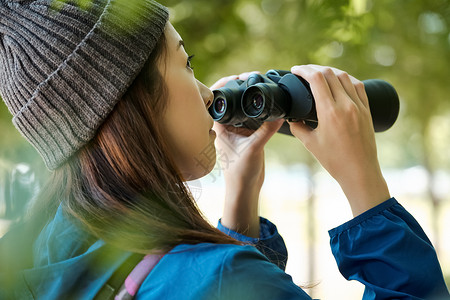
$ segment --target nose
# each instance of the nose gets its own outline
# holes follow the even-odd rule
[[[208,109],[211,105],[213,101],[214,97],[212,91],[206,86],[201,82],[198,80],[197,79],[197,83],[199,87],[201,95],[205,103],[206,108]]]

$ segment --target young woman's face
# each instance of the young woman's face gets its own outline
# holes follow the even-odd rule
[[[190,64],[190,59],[184,48],[184,44],[180,36],[171,24],[167,23],[165,33],[167,44],[167,53],[159,63],[159,69],[164,77],[168,92],[167,104],[163,119],[163,125],[171,154],[185,181],[199,178],[210,172],[214,166],[216,158],[214,143],[216,135],[212,128],[214,122],[208,112],[208,107],[212,104],[213,94],[208,88],[196,79]]]

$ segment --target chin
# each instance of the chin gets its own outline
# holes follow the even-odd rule
[[[206,166],[198,168],[196,168],[196,172],[191,173],[190,177],[191,179],[189,180],[192,180],[199,179],[206,176],[211,173],[211,172],[214,168],[215,164],[215,160],[214,163],[207,167]]]
[[[195,164],[191,166],[188,170],[182,172],[182,176],[185,181],[190,181],[202,178],[209,174],[214,168],[216,162],[216,158],[215,153],[214,153],[213,157],[208,157],[208,159],[198,159],[198,157],[195,161]]]

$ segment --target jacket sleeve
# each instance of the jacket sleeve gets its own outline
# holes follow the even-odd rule
[[[418,223],[395,199],[392,198],[336,228],[329,231],[331,248],[341,273],[348,280],[357,280],[365,285],[364,299],[447,299],[449,295],[438,260],[435,250],[424,232]]]
[[[285,243],[283,239],[279,233],[275,225],[268,220],[264,218],[260,217],[260,238],[252,238],[238,233],[222,225],[220,220],[219,220],[217,228],[228,235],[240,241],[248,244],[253,245],[262,253],[273,263],[283,270],[285,270],[288,256],[287,249]]]

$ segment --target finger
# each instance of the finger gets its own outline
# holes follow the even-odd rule
[[[336,102],[343,100],[345,95],[347,94],[345,89],[337,75],[338,75],[338,72],[343,73],[342,71],[330,67],[317,65],[309,65],[311,68],[323,74],[323,75],[327,82],[333,98]],[[354,95],[356,95],[356,92],[354,92]]]
[[[214,90],[222,87],[228,82],[232,80],[235,80],[239,78],[239,76],[237,75],[232,75],[220,79],[209,88],[212,90]]]
[[[217,122],[214,122],[213,129],[216,133],[218,136],[222,136],[226,135],[227,137],[231,134],[242,136],[246,136],[247,137],[251,135],[255,132],[255,130],[243,127],[236,127],[232,125],[224,125]]]
[[[224,125],[217,122],[214,122],[212,129],[216,132],[217,136],[223,136],[224,134],[228,134],[228,129],[229,125]]]
[[[348,73],[338,69],[333,68],[334,71],[337,77],[345,91],[355,103],[359,104],[362,102],[361,101],[354,85]]]
[[[357,79],[352,76],[350,76],[350,78],[355,88],[359,98],[363,104],[366,108],[369,108],[369,102],[365,88],[363,82]]]
[[[265,145],[270,139],[280,128],[284,122],[284,119],[280,119],[273,121],[269,122],[265,122],[251,135],[255,137],[255,139],[253,142],[253,147],[257,148],[259,147],[263,148]]]
[[[258,71],[252,71],[250,72],[245,72],[240,74],[238,78],[239,80],[243,80],[243,81],[247,80],[250,75],[253,74],[260,74],[260,72]]]
[[[348,95],[349,95],[354,99],[359,99],[362,103],[362,104],[368,108],[369,106],[367,95],[364,87],[364,83],[353,76],[344,71],[332,67],[333,70],[341,82],[342,85],[346,91]]]
[[[298,122],[289,122],[288,120],[289,127],[290,125],[290,130],[293,135],[299,139],[305,144],[306,142],[310,137],[313,132],[313,129],[307,125],[300,121]]]
[[[337,77],[340,81],[346,92],[357,105],[361,104],[368,107],[368,101],[366,93],[365,94],[364,84],[360,81],[346,72],[335,68],[332,68],[335,73]]]
[[[307,81],[310,84],[310,88],[315,100],[317,109],[318,117],[319,118],[320,113],[330,106],[335,103],[333,96],[329,87],[327,81],[322,73],[314,69],[310,66],[295,66],[291,68],[291,73],[301,77]]]

